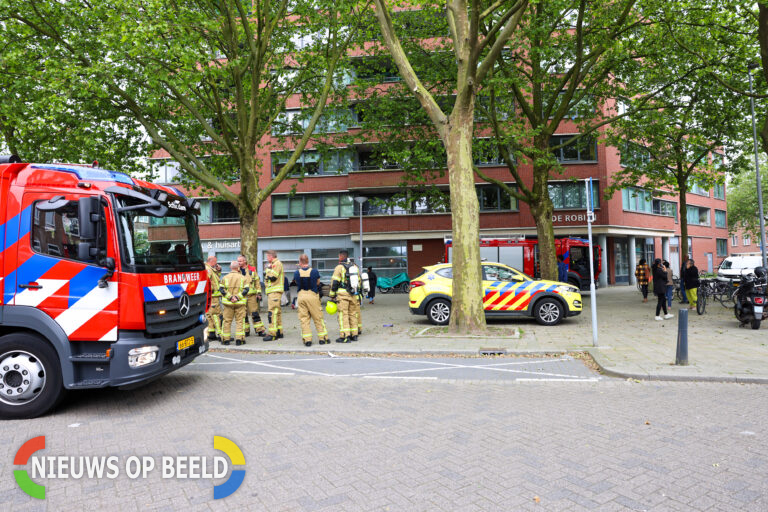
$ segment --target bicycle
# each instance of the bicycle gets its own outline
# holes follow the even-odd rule
[[[699,315],[705,315],[708,297],[711,297],[716,300],[718,295],[717,288],[717,282],[712,280],[702,279],[697,292],[697,299],[696,310]]]

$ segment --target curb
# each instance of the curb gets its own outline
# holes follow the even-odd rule
[[[624,372],[612,369],[601,363],[600,358],[594,353],[595,349],[587,349],[583,352],[588,354],[599,368],[601,373],[608,376],[626,379],[633,379],[647,381],[697,382],[739,383],[744,384],[768,384],[768,378],[758,377],[744,377],[722,376],[703,375],[699,376],[695,375],[684,375],[664,374],[636,373]]]

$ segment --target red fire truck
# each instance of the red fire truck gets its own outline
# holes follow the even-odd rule
[[[527,239],[522,236],[505,238],[481,238],[480,243],[481,259],[488,261],[503,263],[519,270],[535,278],[540,278],[538,239]],[[583,289],[589,289],[589,244],[587,239],[569,237],[555,239],[556,255],[562,255],[569,268],[568,273],[568,283]],[[596,285],[601,269],[601,248],[593,244],[595,273],[594,277]],[[451,262],[452,250],[452,241],[448,238],[445,242],[445,262]]]
[[[25,418],[40,415],[54,407],[67,389],[137,386],[186,365],[209,348],[203,334],[208,295],[206,275],[197,227],[198,202],[173,189],[134,179],[122,173],[81,165],[20,163],[17,157],[0,157],[0,277],[3,292],[0,304],[0,418]],[[187,239],[174,244],[149,240],[147,227],[151,218],[173,217],[186,228]]]

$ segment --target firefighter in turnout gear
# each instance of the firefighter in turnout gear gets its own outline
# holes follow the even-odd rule
[[[257,273],[254,268],[249,266],[244,255],[240,255],[237,259],[241,273],[247,278],[247,284],[249,288],[246,305],[246,335],[250,335],[251,327],[254,331],[258,336],[264,337],[266,333],[264,325],[260,317],[259,311],[260,303],[262,299],[260,281]]]
[[[208,337],[209,341],[219,340],[221,337],[221,322],[220,318],[221,312],[221,305],[220,278],[220,274],[216,271],[217,263],[217,259],[214,255],[207,258],[206,268],[207,276],[211,292],[211,300],[209,309],[206,313],[206,317],[208,321]]]
[[[222,296],[222,302],[224,314],[224,320],[222,340],[222,344],[229,345],[231,338],[231,327],[233,319],[236,325],[235,340],[237,345],[241,345],[245,343],[245,337],[244,324],[246,309],[246,298],[249,290],[246,282],[246,278],[240,271],[237,261],[231,262],[231,271],[223,278],[220,288]]]
[[[354,295],[350,281],[349,270],[348,252],[342,249],[339,253],[339,263],[335,268],[332,278],[331,289],[329,294],[330,300],[336,303],[338,307],[338,316],[339,320],[340,336],[336,341],[338,343],[348,343],[352,341],[352,329],[351,308]],[[357,332],[357,328],[355,324],[355,332]]]
[[[266,289],[265,289],[268,299],[268,311],[271,315],[269,330],[269,334],[263,338],[264,342],[283,338],[282,324],[281,300],[284,290],[284,278],[283,264],[278,260],[276,250],[267,250],[266,256],[268,263],[264,273]]]
[[[349,270],[350,282],[353,291],[350,309],[350,326],[351,330],[350,337],[352,341],[358,341],[358,335],[362,333],[361,307],[362,295],[362,289],[360,277],[361,273],[359,268],[350,257],[349,262]]]
[[[314,321],[318,336],[320,345],[330,343],[326,327],[323,318],[323,313],[319,296],[319,285],[320,275],[318,271],[309,266],[309,257],[303,253],[299,258],[299,269],[295,270],[294,279],[298,288],[298,296],[297,300],[298,310],[298,316],[301,324],[302,338],[305,346],[312,346],[312,338],[311,321]]]

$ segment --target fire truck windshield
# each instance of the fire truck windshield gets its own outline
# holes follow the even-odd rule
[[[196,213],[185,206],[187,200],[179,197],[169,196],[161,202],[165,214],[158,217],[158,209],[156,205],[143,208],[141,201],[133,197],[122,195],[114,195],[117,205],[121,245],[121,255],[123,264],[133,268],[136,273],[151,273],[175,271],[202,267],[203,257],[199,238]],[[166,226],[174,228],[159,230],[165,234],[162,240],[156,240],[151,235],[153,226]]]

